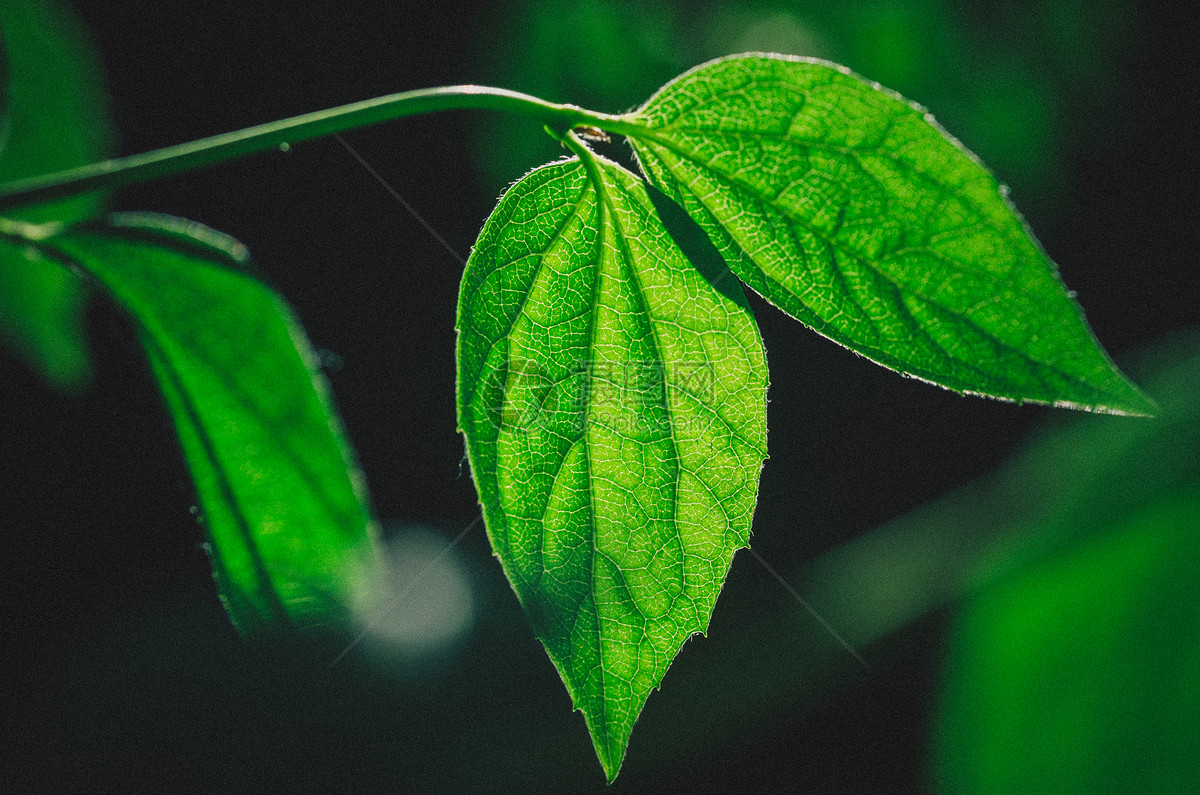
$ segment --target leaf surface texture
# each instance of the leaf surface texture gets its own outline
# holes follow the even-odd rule
[[[1101,411],[1151,415],[1155,407],[1111,363],[1046,255],[993,176],[922,109],[842,68],[816,60],[745,54],[703,64],[666,85],[621,125],[650,180],[679,204],[704,228],[735,274],[771,302],[820,333],[885,366],[957,391]]]
[[[688,263],[663,227],[640,180],[613,163],[592,157],[549,164],[530,173],[507,192],[485,226],[468,262],[459,298],[458,410],[493,549],[588,727],[606,775],[616,777],[634,721],[685,640],[706,627],[735,550],[747,544],[766,442],[765,414],[766,364],[757,328],[746,304],[716,289]]]

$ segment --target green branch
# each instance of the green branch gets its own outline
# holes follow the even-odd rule
[[[386,96],[244,129],[154,151],[0,185],[0,211],[22,206],[33,205],[96,190],[109,190],[189,171],[278,148],[282,145],[335,134],[386,121],[443,110],[464,109],[499,110],[533,117],[552,129],[564,131],[581,124],[609,125],[617,118],[569,105],[557,104],[514,91],[481,86],[467,85],[417,90]]]

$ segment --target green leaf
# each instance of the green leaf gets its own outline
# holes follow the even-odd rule
[[[991,582],[965,602],[952,633],[945,689],[938,718],[934,775],[942,790],[956,793],[1193,791],[1198,754],[1200,689],[1200,499],[1200,338],[1194,331],[1187,340],[1157,347],[1155,371],[1145,381],[1162,406],[1160,419],[1134,427],[1091,427],[1056,433],[1031,450],[1008,480],[1024,482],[1029,496],[1052,495],[1055,505],[1040,507],[1022,529],[1026,538],[978,559],[974,579]],[[1021,495],[1013,492],[1008,511],[1020,512]],[[1056,491],[1045,486],[1056,479],[1072,481]],[[988,568],[1014,568],[1000,577],[990,576]],[[1011,567],[1010,560],[1025,557],[1024,565]]]
[[[101,80],[99,63],[77,22],[57,5],[39,0],[5,0],[0,5],[0,21],[8,79],[3,90],[8,100],[0,138],[0,183],[95,162],[109,153],[111,136],[106,94]],[[86,293],[76,277],[58,266],[26,255],[23,247],[0,241],[0,335],[53,385],[64,390],[79,389],[91,373],[83,326]],[[72,222],[97,215],[103,200],[94,193],[8,214],[10,218],[31,222]]]
[[[760,294],[811,328],[883,365],[960,392],[1107,412],[1151,414],[1154,405],[1120,374],[1093,337],[1077,304],[995,178],[924,110],[842,68],[820,61],[771,55],[741,55],[709,62],[668,83],[641,108],[609,127],[628,136],[649,179],[690,213],[722,252],[731,270]]]
[[[177,429],[199,495],[220,594],[236,626],[244,632],[345,622],[373,593],[375,527],[368,510],[363,482],[346,442],[309,342],[288,307],[275,293],[245,271],[247,256],[244,246],[199,224],[161,216],[120,214],[105,227],[82,227],[44,242],[53,257],[90,273],[133,319]]]
[[[573,159],[537,168],[508,191],[489,219],[468,262],[459,300],[458,412],[492,545],[517,595],[585,721],[609,781],[617,775],[635,719],[687,637],[704,632],[735,550],[747,544],[765,446],[766,361],[756,326],[745,303],[715,288],[687,261],[660,223],[642,182],[617,165],[590,155],[586,163]]]
[[[56,389],[74,393],[85,385],[90,376],[91,368],[83,323],[87,294],[77,276],[36,256],[28,256],[25,248],[0,238],[0,342],[11,348],[30,364]]]

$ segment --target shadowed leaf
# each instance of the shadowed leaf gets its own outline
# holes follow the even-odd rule
[[[35,0],[5,0],[0,5],[0,32],[3,36],[6,82],[3,93],[7,100],[0,139],[0,183],[83,165],[103,158],[111,149],[107,102],[97,60],[75,20],[56,4]],[[90,367],[83,327],[85,290],[76,277],[62,268],[26,255],[22,247],[0,239],[0,334],[56,388],[77,390],[88,378]],[[10,218],[30,222],[74,222],[100,213],[101,197],[87,195],[5,214]]]
[[[1145,382],[1162,407],[1161,418],[1138,427],[1077,427],[1045,439],[1010,474],[1053,494],[1053,510],[1039,510],[1023,528],[1025,543],[1011,543],[974,562],[974,579],[991,582],[965,601],[952,636],[945,691],[939,716],[934,775],[946,792],[1131,791],[1190,792],[1194,787],[1200,706],[1200,596],[1196,575],[1200,558],[1200,337],[1194,334],[1156,346]],[[1047,491],[1046,481],[1067,481],[1062,488]]]
[[[95,278],[133,319],[175,424],[199,495],[220,594],[235,624],[244,631],[343,623],[374,594],[374,523],[369,513],[362,479],[348,447],[309,342],[287,305],[272,291],[245,271],[247,256],[244,246],[199,224],[161,216],[121,214],[105,227],[84,227],[45,241],[55,258],[77,266]]]

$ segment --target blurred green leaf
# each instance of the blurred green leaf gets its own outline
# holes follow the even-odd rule
[[[1059,510],[1041,513],[1025,531],[1038,553],[1009,544],[1026,562],[998,578],[987,571],[987,559],[977,561],[977,575],[993,582],[965,605],[954,632],[938,734],[935,776],[947,793],[1004,792],[1194,791],[1200,746],[1200,583],[1200,338],[1158,350],[1159,372],[1145,381],[1164,409],[1161,417],[1132,434],[1125,427],[1054,439],[1026,462],[1027,477],[1034,478],[1053,467],[1075,481],[1058,500]]]
[[[5,0],[0,5],[0,31],[3,35],[8,80],[4,91],[8,101],[0,152],[0,183],[91,163],[109,154],[111,139],[107,98],[98,61],[77,22],[59,4],[33,0]],[[68,390],[79,388],[89,377],[90,367],[83,327],[84,289],[75,276],[56,265],[26,256],[22,247],[0,241],[0,334],[55,387]],[[8,217],[29,222],[71,222],[95,216],[101,210],[102,198],[89,194],[12,213]]]
[[[10,89],[9,58],[4,36],[5,26],[0,19],[0,152],[2,152],[9,130],[9,95]]]
[[[459,415],[493,548],[543,644],[584,717],[609,781],[618,773],[634,722],[685,640],[705,630],[735,550],[747,544],[766,444],[766,362],[756,325],[736,284],[717,290],[685,258],[663,227],[640,180],[610,161],[573,159],[538,168],[507,192],[480,234],[464,275],[459,308]]]
[[[1139,414],[1153,413],[1153,404],[1118,372],[1092,335],[1077,304],[1059,281],[1055,266],[1043,252],[993,176],[919,108],[834,64],[779,56],[731,56],[700,66],[666,85],[620,128],[629,138],[649,178],[705,228],[735,274],[769,300],[816,331],[885,366],[961,392],[1095,410]]]
[[[598,109],[631,108],[688,65],[676,47],[678,11],[657,0],[529,0],[495,6],[496,18],[483,27],[487,37],[479,42],[483,63],[475,71],[484,82],[530,93],[539,97]],[[559,143],[544,135],[527,119],[507,114],[479,114],[475,150],[480,173],[490,197],[495,195],[518,175],[561,155]]]
[[[84,226],[43,242],[54,258],[78,267],[94,277],[133,318],[175,424],[198,490],[220,594],[235,624],[242,632],[343,623],[376,596],[374,533],[362,478],[353,460],[309,342],[288,307],[275,293],[245,271],[247,252],[240,243],[196,223],[155,215],[118,215],[105,226]]]

